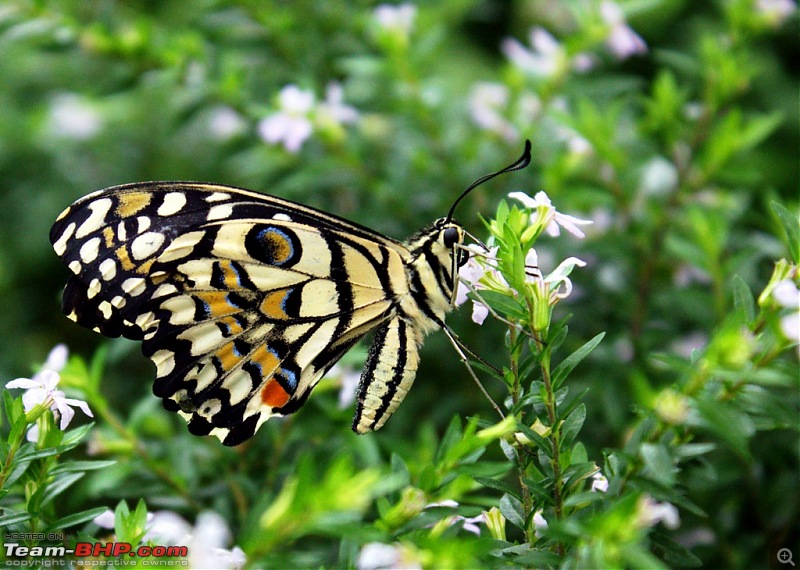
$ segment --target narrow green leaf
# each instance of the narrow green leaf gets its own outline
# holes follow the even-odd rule
[[[582,403],[570,413],[564,421],[561,427],[561,449],[567,449],[572,443],[582,427],[586,418],[586,405]]]
[[[555,369],[552,375],[552,381],[554,388],[558,388],[570,373],[580,362],[584,358],[599,344],[606,333],[600,333],[593,338],[562,361]]]
[[[749,459],[751,455],[748,446],[749,441],[755,431],[752,421],[746,414],[736,409],[728,402],[698,400],[696,403],[697,409],[702,419],[702,425],[714,433],[744,457]]]
[[[792,259],[796,263],[800,263],[800,220],[797,214],[793,214],[785,206],[774,200],[771,205],[773,211],[780,223],[786,236],[787,243]]]
[[[43,506],[47,504],[84,476],[85,472],[76,472],[78,473],[65,474],[58,477],[49,485],[47,487],[47,491],[43,496],[41,505]]]
[[[655,530],[649,537],[651,546],[656,553],[672,568],[690,568],[702,566],[702,561],[687,549],[664,534]]]
[[[669,452],[665,446],[661,444],[643,443],[640,449],[641,456],[646,466],[645,474],[662,484],[672,487],[675,483],[675,474],[676,470]]]
[[[753,296],[749,288],[742,278],[738,275],[734,275],[732,281],[734,308],[743,323],[748,324],[754,320],[755,316],[755,309]]]
[[[90,423],[80,426],[65,433],[60,447],[64,450],[68,450],[73,448],[79,444],[88,434],[90,430],[95,426],[94,422],[90,422]]]
[[[64,450],[59,447],[54,447],[42,449],[32,449],[23,453],[18,453],[16,459],[19,461],[30,461],[59,454]]]
[[[50,471],[50,475],[57,475],[68,472],[79,471],[85,471],[96,470],[111,466],[117,463],[115,460],[89,460],[85,461],[71,461],[63,463],[59,465]]]
[[[490,307],[500,314],[510,318],[525,321],[528,317],[527,313],[519,302],[505,294],[494,291],[482,290],[479,293],[481,301],[485,301]],[[471,292],[468,296],[472,298],[477,296]]]
[[[42,530],[43,533],[53,532],[90,521],[106,511],[108,509],[104,507],[98,507],[89,510],[83,511],[69,515],[55,521]]]
[[[472,478],[482,486],[497,490],[508,494],[519,500],[521,499],[519,492],[510,485],[501,480],[483,477],[476,477],[478,476]]]
[[[4,515],[0,516],[0,527],[4,527],[6,528],[12,525],[26,522],[32,519],[33,515],[29,513],[25,512],[20,512],[18,513],[11,513]]]
[[[508,494],[504,494],[499,503],[499,510],[507,520],[522,530],[525,531],[525,518],[523,506],[520,500]]]

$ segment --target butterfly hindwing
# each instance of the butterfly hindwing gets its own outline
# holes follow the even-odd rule
[[[152,183],[112,188],[79,200],[61,215],[50,233],[53,246],[73,273],[64,294],[64,310],[74,321],[107,335],[143,339],[143,351],[158,367],[154,392],[165,400],[165,406],[186,416],[193,434],[213,433],[231,445],[248,438],[267,417],[295,412],[319,379],[352,344],[395,314],[397,297],[408,293],[404,267],[409,253],[402,245],[360,226],[291,202],[223,186],[167,183]]]

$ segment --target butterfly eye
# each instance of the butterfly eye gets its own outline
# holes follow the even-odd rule
[[[449,227],[444,230],[443,237],[443,241],[444,245],[448,248],[452,248],[459,241],[459,233],[456,227]]]

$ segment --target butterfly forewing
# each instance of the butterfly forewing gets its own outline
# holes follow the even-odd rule
[[[417,350],[425,334],[441,326],[453,287],[452,248],[442,244],[440,224],[420,233],[405,245],[356,224],[293,202],[225,186],[189,183],[145,183],[114,187],[82,198],[62,213],[52,228],[50,238],[56,252],[73,272],[64,293],[63,310],[72,320],[109,336],[122,336],[143,341],[143,352],[156,364],[155,394],[164,399],[165,407],[186,417],[191,432],[200,435],[212,433],[231,446],[246,440],[268,417],[295,412],[324,373],[358,340],[373,329],[379,330],[361,381],[354,429],[360,433],[381,427],[401,401],[413,381],[418,361]]]

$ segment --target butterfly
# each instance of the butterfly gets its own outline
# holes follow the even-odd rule
[[[184,416],[193,435],[216,435],[225,445],[235,446],[250,438],[267,419],[297,412],[323,375],[361,338],[374,331],[374,338],[358,387],[353,430],[360,434],[381,428],[401,403],[413,383],[419,363],[419,350],[427,334],[444,327],[445,315],[452,310],[458,269],[470,256],[462,246],[466,231],[451,218],[456,206],[474,187],[499,174],[523,168],[531,161],[529,141],[521,158],[510,166],[478,179],[455,200],[449,213],[402,243],[352,222],[288,200],[223,185],[188,182],[151,182],[127,184],[101,190],[79,199],[60,214],[49,233],[54,250],[72,272],[63,293],[62,310],[71,320],[105,335],[142,341],[142,352],[157,366],[153,394],[163,399],[164,408]]]

